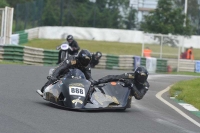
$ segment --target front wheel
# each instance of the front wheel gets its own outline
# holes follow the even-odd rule
[[[63,62],[64,61],[66,56],[66,52],[65,51],[61,51],[61,62]]]

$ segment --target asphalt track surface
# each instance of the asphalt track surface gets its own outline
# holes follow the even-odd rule
[[[145,97],[140,101],[133,99],[132,104],[132,108],[128,109],[124,112],[112,111],[96,111],[88,112],[72,111],[60,108],[42,99],[35,91],[41,87],[47,81],[46,77],[50,67],[17,65],[0,65],[0,133],[200,133],[200,128],[160,101],[155,95],[160,91],[180,80],[187,80],[195,77],[189,76],[149,75],[149,81],[151,86]],[[96,69],[92,70],[93,79],[97,79],[108,74],[120,74],[126,71],[112,70],[107,70]],[[166,100],[180,109],[200,124],[200,119],[196,116],[190,113],[176,103],[169,99],[168,93],[165,93],[161,96]]]

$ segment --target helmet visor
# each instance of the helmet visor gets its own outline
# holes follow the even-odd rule
[[[66,40],[70,43],[74,40],[71,39]]]
[[[144,84],[146,82],[147,78],[147,76],[145,75],[138,75],[137,80],[140,84]]]
[[[90,59],[83,59],[85,60],[80,60],[81,65],[85,67],[88,66],[89,62],[90,64]]]

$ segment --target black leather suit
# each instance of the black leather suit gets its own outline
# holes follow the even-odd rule
[[[63,75],[67,73],[69,70],[70,69],[77,68],[81,70],[84,74],[87,80],[91,81],[92,84],[94,81],[92,77],[91,76],[91,69],[90,64],[86,67],[81,66],[81,64],[79,64],[78,60],[74,57],[76,56],[70,56],[69,59],[67,59],[60,63],[58,67],[55,68],[52,75],[53,79],[52,78],[47,81],[47,83],[42,87],[41,92],[43,92],[46,87],[54,82],[58,79]]]
[[[93,52],[92,57],[92,59],[90,64],[93,69],[99,62],[99,58],[98,60],[95,56],[96,56]]]
[[[73,51],[69,50],[69,54],[72,55],[73,55],[77,54],[80,49],[80,48],[78,44],[74,39],[70,44],[69,42],[69,46],[73,49]]]
[[[145,95],[149,88],[149,84],[147,80],[144,84],[141,84],[135,81],[135,77],[134,75],[136,74],[132,73],[123,73],[125,74],[117,75],[109,75],[102,78],[98,80],[98,83],[105,83],[115,81],[119,81],[119,80],[124,82],[126,87],[127,85],[131,90],[131,95],[135,97],[135,99],[139,100],[143,98],[144,94]]]

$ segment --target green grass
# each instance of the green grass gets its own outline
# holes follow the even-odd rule
[[[200,109],[200,81],[199,83],[200,79],[200,78],[195,79],[186,81],[181,81],[172,86],[170,90],[170,95],[173,96],[174,96],[174,94],[178,92],[179,93],[177,97],[175,97],[179,100],[182,100],[186,102],[187,103],[191,104],[197,108]]]
[[[142,45],[138,43],[139,44],[132,43],[128,43],[110,42],[101,41],[87,40],[77,40],[77,41],[79,45],[82,49],[87,49],[92,52],[100,51],[103,53],[117,55],[134,55],[141,56],[142,49]],[[66,40],[57,40],[39,39],[34,39],[23,45],[34,47],[46,49],[50,49],[55,50],[58,45],[65,41]],[[164,45],[162,50],[164,54],[163,54],[162,58],[173,58],[177,59],[178,53],[178,48]],[[153,56],[152,57],[160,58],[159,52],[160,54],[160,46],[158,45],[145,45],[145,47],[147,46],[151,48],[151,50],[155,53],[151,55]],[[195,59],[199,59],[200,61],[200,49],[194,49],[194,55]],[[166,55],[168,54],[174,54],[172,55]]]

